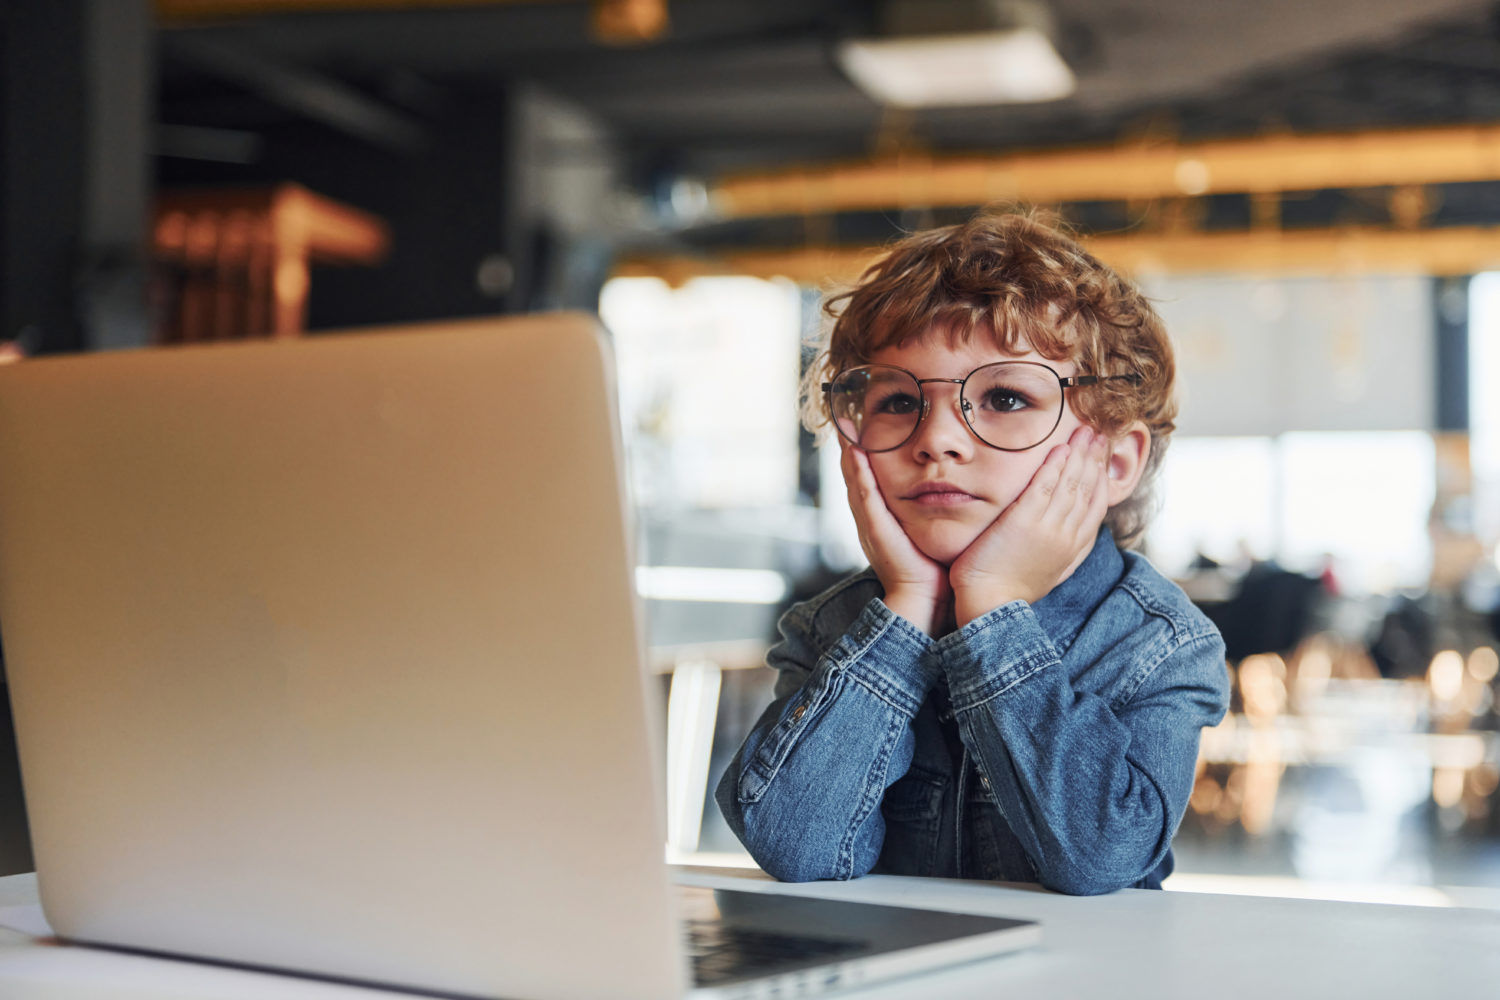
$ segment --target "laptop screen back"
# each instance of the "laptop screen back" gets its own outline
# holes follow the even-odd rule
[[[608,351],[589,319],[558,315],[322,337],[299,342],[145,351],[22,362],[0,372],[0,610],[44,908],[54,928],[69,938],[437,990],[517,996],[662,997],[682,986],[675,925],[661,861],[662,836],[631,582]]]

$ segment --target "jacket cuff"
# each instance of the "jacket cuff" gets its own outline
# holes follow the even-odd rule
[[[947,676],[952,704],[956,713],[971,709],[998,696],[1048,666],[1060,662],[1058,652],[1038,621],[1030,605],[1021,601],[1014,601],[991,610],[935,643],[933,657]]]
[[[909,717],[914,717],[925,698],[942,674],[942,668],[931,656],[932,639],[907,620],[893,612],[877,597],[870,600],[858,616],[825,654],[833,668],[846,671],[848,676]]]

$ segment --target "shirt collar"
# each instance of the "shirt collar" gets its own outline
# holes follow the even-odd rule
[[[1052,590],[1032,605],[1033,611],[1043,629],[1061,652],[1070,645],[1089,617],[1123,575],[1124,560],[1108,527],[1101,526],[1092,549],[1075,571]]]

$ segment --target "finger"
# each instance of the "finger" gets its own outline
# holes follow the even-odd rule
[[[851,447],[848,452],[853,474],[850,490],[850,501],[863,549],[878,573],[911,571],[916,565],[926,563],[926,558],[916,549],[895,515],[885,502],[868,455],[862,449]]]
[[[1063,470],[1072,450],[1068,444],[1054,446],[1034,475],[1013,506],[1020,512],[1037,519],[1044,515],[1052,503],[1059,486]]]
[[[855,520],[862,547],[866,548],[868,555],[868,528],[864,492],[860,479],[860,474],[856,458],[858,450],[840,437],[840,469],[845,483],[847,501]]]
[[[910,548],[910,541],[895,514],[885,501],[883,493],[874,474],[868,453],[854,448],[858,479],[866,510],[866,520],[872,532],[885,544],[904,548]]]
[[[885,507],[866,454],[858,448],[845,445],[843,460],[849,503],[861,533],[868,535],[874,526],[872,522]]]
[[[1093,432],[1088,427],[1080,427],[1069,437],[1070,453],[1061,473],[1059,486],[1049,510],[1056,517],[1066,519],[1080,506],[1086,506],[1090,464],[1095,438]]]
[[[1107,493],[1107,481],[1106,474],[1109,441],[1105,435],[1095,433],[1084,451],[1076,502],[1065,518],[1069,527],[1075,527],[1084,523],[1092,516],[1101,492]]]
[[[875,491],[873,476],[869,469],[867,456],[857,448],[844,443],[841,458],[841,468],[844,474],[849,503],[857,521],[863,526],[867,516],[871,493]]]
[[[857,493],[867,521],[872,527],[883,528],[885,519],[894,522],[894,516],[889,511],[874,475],[867,454],[860,449],[851,449],[852,454],[851,459],[855,472],[855,489]]]
[[[1079,540],[1080,544],[1087,544],[1096,534],[1108,511],[1109,494],[1106,456],[1102,454],[1097,463],[1091,467],[1091,482],[1086,503],[1080,504],[1068,521],[1068,526]]]

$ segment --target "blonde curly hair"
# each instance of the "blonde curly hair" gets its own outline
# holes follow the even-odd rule
[[[1140,289],[1081,248],[1059,223],[1036,212],[989,207],[962,224],[914,233],[894,243],[851,287],[831,296],[823,306],[832,323],[804,377],[801,396],[804,424],[815,433],[829,422],[819,386],[845,369],[870,362],[875,352],[937,334],[959,343],[985,333],[1005,352],[1024,353],[1028,348],[1053,361],[1073,361],[1083,373],[1103,375],[1139,373],[1139,383],[1111,380],[1068,395],[1068,403],[1082,422],[1112,437],[1139,419],[1150,433],[1150,452],[1133,495],[1111,508],[1105,519],[1120,546],[1137,545],[1154,511],[1154,488],[1177,413],[1174,354],[1161,319]]]

